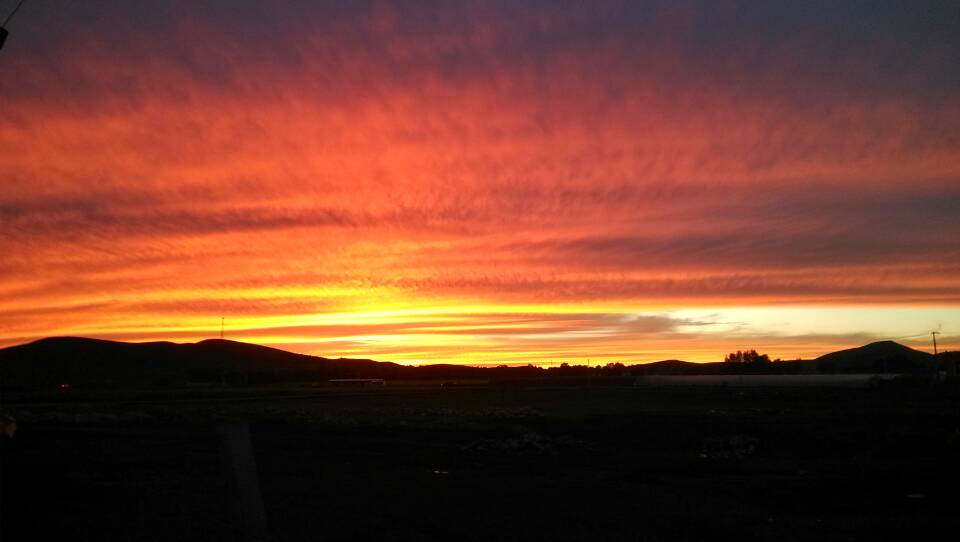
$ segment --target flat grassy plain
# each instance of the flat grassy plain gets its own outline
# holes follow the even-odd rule
[[[133,391],[70,391],[41,394],[5,394],[0,409],[19,420],[15,438],[0,441],[1,526],[4,541],[69,537],[73,540],[239,540],[230,510],[231,488],[221,458],[218,428],[242,423],[249,427],[269,531],[273,540],[707,540],[868,540],[913,537],[960,530],[957,496],[960,467],[960,404],[954,390],[924,386],[871,389],[567,386],[509,387],[469,385],[442,388],[438,383],[391,383],[384,387],[360,389],[293,387]]]

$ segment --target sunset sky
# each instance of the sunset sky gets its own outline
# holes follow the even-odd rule
[[[61,334],[133,341],[194,341],[218,336],[225,316],[226,337],[305,353],[417,363],[632,363],[671,358],[715,362],[732,349],[755,348],[775,358],[809,357],[886,338],[932,352],[930,332],[938,329],[941,349],[960,349],[960,6],[955,2],[678,2],[465,2],[57,1],[29,0],[8,27],[10,35],[0,55],[0,347]],[[14,0],[0,0],[0,16],[14,7]]]

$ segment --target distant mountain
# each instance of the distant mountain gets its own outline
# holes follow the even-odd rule
[[[814,360],[818,372],[825,373],[911,373],[932,371],[935,364],[933,355],[913,349],[893,341],[881,341],[868,344],[864,346],[838,351],[824,355]]]
[[[58,337],[45,339],[0,350],[0,389],[56,387],[61,384],[85,387],[141,387],[222,384],[236,385],[278,382],[318,382],[337,378],[431,379],[488,379],[500,381],[550,377],[576,378],[592,376],[626,377],[640,375],[793,374],[822,373],[927,373],[936,365],[960,365],[956,352],[936,357],[888,340],[825,355],[813,360],[785,361],[761,364],[747,363],[695,363],[673,360],[626,366],[617,364],[605,367],[568,366],[545,369],[531,366],[482,368],[445,364],[409,366],[363,359],[334,359],[298,354],[258,345],[226,340],[211,340],[182,344],[167,342],[129,343],[73,337]]]
[[[226,383],[235,384],[294,380],[305,381],[335,378],[360,378],[375,374],[379,377],[395,377],[409,368],[393,363],[385,363],[364,359],[333,359],[297,354],[259,345],[216,339],[184,344],[165,342],[130,343],[71,337],[56,337],[0,350],[0,387],[49,387],[61,384],[106,386],[140,384],[148,386],[199,383]]]
[[[687,375],[701,373],[705,370],[709,370],[718,363],[696,363],[672,359],[635,365],[630,367],[630,371],[635,374],[654,375]]]
[[[954,358],[949,358],[949,354],[942,354],[936,361],[933,355],[913,349],[892,341],[880,341],[863,346],[830,353],[812,360],[789,360],[763,364],[718,362],[708,363],[694,363],[675,360],[669,360],[631,366],[630,370],[632,374],[667,375],[763,374],[870,373],[917,373],[930,372],[936,366]]]
[[[629,371],[635,375],[720,375],[743,374],[801,374],[814,373],[816,369],[812,360],[793,360],[759,364],[755,363],[742,363],[714,362],[698,363],[675,360],[665,360],[656,362],[630,366]]]

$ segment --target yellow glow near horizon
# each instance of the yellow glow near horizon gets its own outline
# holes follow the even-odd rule
[[[131,340],[194,341],[217,336],[224,316],[226,337],[321,355],[361,357],[408,363],[640,362],[668,358],[713,362],[732,349],[759,348],[775,357],[812,356],[889,337],[929,350],[927,332],[940,329],[943,349],[960,348],[960,143],[954,135],[960,116],[950,55],[932,42],[870,36],[867,44],[830,56],[816,47],[822,37],[791,26],[775,48],[766,37],[699,32],[672,9],[645,13],[652,25],[642,33],[628,13],[621,21],[600,4],[505,14],[506,7],[445,2],[417,8],[446,23],[423,28],[405,12],[385,5],[351,4],[344,20],[326,16],[326,7],[265,7],[283,33],[270,36],[270,47],[249,47],[261,25],[238,18],[228,33],[215,9],[187,19],[154,5],[71,3],[86,25],[65,24],[60,8],[36,6],[34,32],[3,51],[4,67],[15,75],[0,82],[0,347],[60,334]],[[118,16],[127,9],[164,11],[162,17]],[[741,55],[765,50],[764,63]]]

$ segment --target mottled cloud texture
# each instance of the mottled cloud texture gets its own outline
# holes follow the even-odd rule
[[[232,337],[324,354],[367,355],[403,361],[546,361],[557,359],[719,358],[728,346],[769,345],[775,355],[807,355],[886,336],[868,321],[787,336],[761,322],[733,325],[723,308],[747,306],[820,307],[872,306],[891,319],[902,307],[918,308],[893,333],[906,336],[941,327],[948,348],[960,343],[960,63],[960,13],[953,2],[274,2],[232,1],[59,3],[36,0],[17,16],[0,60],[0,345],[56,334],[79,334],[135,340],[203,338],[215,333],[224,314]],[[699,308],[702,321],[676,313]]]

